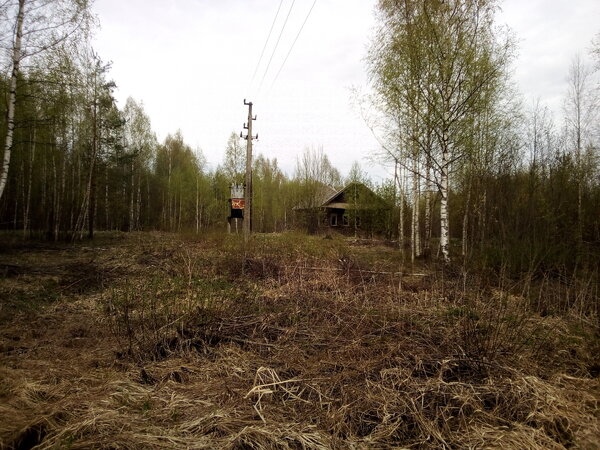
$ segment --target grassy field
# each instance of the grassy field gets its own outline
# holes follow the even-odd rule
[[[100,234],[97,240],[71,244],[25,242],[12,234],[0,237],[0,448],[233,448],[237,449],[372,448],[600,448],[598,287],[584,281],[578,286],[550,278],[514,280],[428,265],[404,265],[399,251],[382,243],[291,234],[255,236],[247,245],[237,236],[214,234],[201,237],[154,233]]]

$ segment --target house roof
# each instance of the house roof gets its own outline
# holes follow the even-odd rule
[[[311,195],[311,198],[305,198],[301,199],[300,203],[293,208],[295,210],[301,210],[305,209],[318,208],[333,195],[338,192],[332,187],[324,184],[320,184],[315,190],[314,195]]]
[[[321,208],[352,209],[386,209],[390,207],[382,198],[361,182],[352,182],[333,194],[321,204]]]
[[[351,182],[340,190],[336,190],[329,186],[325,185],[320,186],[316,196],[319,200],[312,206],[308,206],[305,201],[294,207],[293,210],[307,210],[315,208],[367,210],[388,209],[391,207],[386,201],[361,182]]]

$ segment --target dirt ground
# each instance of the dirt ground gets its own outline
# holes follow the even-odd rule
[[[539,316],[528,308],[526,299],[495,286],[464,282],[467,278],[432,267],[403,265],[399,251],[380,243],[291,235],[260,236],[246,246],[239,238],[220,235],[201,237],[153,233],[113,234],[74,244],[25,242],[13,235],[0,235],[0,448],[285,448],[600,448],[597,317]]]

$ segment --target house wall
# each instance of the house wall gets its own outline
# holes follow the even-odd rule
[[[324,228],[347,234],[374,235],[384,235],[388,234],[389,228],[390,210],[359,210],[327,209],[327,212],[322,223]]]

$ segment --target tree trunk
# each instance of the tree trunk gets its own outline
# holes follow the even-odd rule
[[[393,201],[393,205],[394,209],[397,205],[398,193],[398,161],[399,160],[395,159],[394,174],[394,180]],[[393,230],[394,216],[393,214],[394,213],[390,214],[390,235],[393,235]]]
[[[124,162],[121,166],[122,173],[121,194],[121,205],[126,209],[128,208],[127,185],[127,170],[126,165]],[[128,226],[128,222],[127,211],[125,217],[121,214],[119,216],[118,229],[122,231]]]
[[[134,224],[134,208],[135,188],[134,184],[136,183],[134,179],[135,175],[135,171],[134,162],[132,158],[131,165],[131,175],[130,190],[129,213],[129,218],[128,231],[133,231],[135,227]]]
[[[148,174],[146,174],[147,197],[147,202],[145,210],[146,212],[146,224],[149,225],[150,223],[150,212],[151,208],[150,199],[150,183]]]
[[[105,197],[104,201],[105,217],[105,229],[108,230],[112,227],[109,226],[109,193],[108,172],[109,168],[107,162],[104,173],[105,177],[104,176],[105,186]]]
[[[412,176],[413,180],[413,203],[411,227],[411,259],[414,263],[415,258],[421,257],[420,228],[419,217],[420,213],[419,208],[420,199],[419,192],[419,170],[417,158],[415,155],[413,162],[413,172]]]
[[[81,205],[75,225],[73,230],[73,234],[72,239],[75,240],[78,234],[82,236],[88,214],[89,208],[89,202],[91,186],[91,170],[87,185],[82,199]]]
[[[200,209],[199,214],[200,214],[199,221],[199,227],[202,228],[203,212],[203,205],[200,205]]]
[[[463,258],[466,258],[468,247],[468,219],[470,206],[471,192],[471,184],[469,180],[467,190],[467,196],[465,204],[465,209],[463,218],[462,231],[462,254]]]
[[[431,225],[432,216],[431,213],[431,184],[431,159],[428,154],[426,165],[426,181],[425,204],[425,225],[424,248],[424,252],[427,257],[430,255]]]
[[[576,133],[576,161],[577,169],[576,167],[577,175],[577,237],[578,253],[577,257],[578,259],[580,254],[583,240],[583,218],[582,207],[583,185],[584,173],[581,154],[582,148],[581,136],[582,132],[580,104],[577,102]]]
[[[449,246],[449,219],[448,212],[449,170],[449,158],[447,146],[447,132],[444,132],[444,144],[446,144],[442,150],[442,155],[440,179],[440,192],[441,196],[440,209],[440,249],[445,263],[450,263]]]
[[[96,85],[94,85],[95,92],[94,93],[93,116],[93,122],[92,151],[90,167],[89,186],[88,185],[89,199],[88,226],[88,237],[93,240],[94,231],[96,207],[96,162],[98,150],[98,95],[96,91]]]
[[[181,231],[181,227],[182,211],[182,193],[180,193],[179,200],[179,210],[178,225],[178,229],[177,227],[178,232]]]
[[[172,207],[171,184],[171,176],[172,164],[171,155],[171,151],[169,148],[169,159],[168,174],[167,197],[167,215],[169,223],[169,229],[172,230],[173,228],[173,220]]]
[[[47,177],[47,150],[43,154],[43,166],[42,171],[43,175],[42,177],[43,179],[41,189],[42,187],[41,194],[41,202],[42,211],[47,211],[47,182],[48,184]],[[44,214],[44,220],[46,217]]]
[[[24,185],[23,181],[24,177],[24,173],[23,160],[21,160],[20,171],[20,177],[18,174],[15,181],[15,193],[14,197],[15,201],[15,205],[13,213],[13,230],[17,230],[18,219],[19,197],[19,188],[24,191]]]
[[[13,50],[13,64],[10,85],[7,116],[7,129],[4,148],[4,155],[2,169],[0,173],[0,198],[2,197],[8,178],[8,173],[13,142],[13,138],[15,125],[14,121],[17,91],[17,81],[19,73],[19,67],[21,59],[21,43],[23,31],[24,12],[25,6],[25,0],[19,0],[19,4],[17,16],[16,35]]]
[[[161,205],[162,203],[161,218],[162,225],[163,231],[166,227],[166,217],[167,211],[165,199],[165,194],[163,190],[162,195],[162,200]]]
[[[30,211],[31,199],[32,183],[33,175],[33,166],[35,158],[36,141],[36,128],[34,127],[32,136],[32,140],[30,156],[28,171],[28,184],[25,203],[24,215],[23,230],[23,234],[25,238],[28,236],[29,226]]]
[[[487,190],[484,188],[481,201],[480,212],[480,219],[479,223],[480,235],[480,248],[483,249],[485,243],[486,231],[486,220],[487,198]]]
[[[52,158],[53,180],[53,198],[52,196],[53,205],[52,212],[53,210],[52,221],[52,233],[54,241],[58,241],[59,237],[59,230],[60,204],[59,191],[57,170],[56,157],[54,150],[53,151]]]
[[[58,192],[58,198],[56,208],[55,233],[54,231],[55,240],[58,240],[59,236],[60,228],[61,224],[63,203],[65,198],[66,176],[66,167],[67,161],[66,156],[63,156],[62,161],[62,168],[60,172],[60,184]]]
[[[196,181],[196,234],[200,233],[199,232],[199,180],[197,176]]]
[[[141,171],[138,171],[137,190],[135,210],[135,218],[134,223],[136,231],[141,229],[140,217],[141,219],[141,184],[142,182]]]
[[[403,253],[404,251],[404,243],[405,245],[404,236],[405,229],[404,224],[404,174],[401,168],[398,181],[399,183],[399,195],[400,199],[399,216],[399,225],[398,223],[399,231],[399,247]]]

